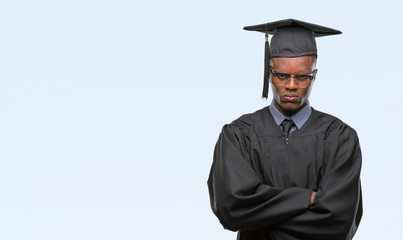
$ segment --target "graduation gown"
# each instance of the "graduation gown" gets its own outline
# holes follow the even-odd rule
[[[211,208],[225,229],[238,231],[238,240],[265,240],[284,239],[289,240],[314,239],[339,240],[352,239],[359,225],[362,214],[362,205],[360,179],[361,161],[361,152],[356,131],[335,117],[313,109],[312,114],[304,125],[290,134],[287,142],[283,133],[274,120],[268,108],[268,106],[254,113],[244,115],[230,124],[224,126],[217,142],[214,152],[214,157],[208,181]],[[317,192],[314,204],[309,207],[312,190]]]

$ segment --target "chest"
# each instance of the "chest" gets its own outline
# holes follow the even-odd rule
[[[324,161],[324,145],[323,136],[320,134],[298,137],[294,137],[291,133],[287,144],[284,137],[276,137],[268,136],[259,138],[259,149],[254,149],[252,158],[258,168],[256,169],[260,174],[264,183],[271,186],[283,188],[296,187],[302,187],[314,190],[316,189],[320,180]]]

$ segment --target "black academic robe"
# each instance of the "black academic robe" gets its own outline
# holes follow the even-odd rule
[[[312,109],[312,114],[302,128],[291,132],[286,142],[284,134],[274,120],[267,106],[254,113],[245,115],[223,127],[214,151],[214,158],[208,181],[208,185],[212,210],[226,229],[238,232],[238,240],[270,240],[274,239],[295,240],[325,240],[339,240],[352,239],[359,225],[362,214],[361,188],[360,184],[361,152],[356,131],[335,117]],[[308,207],[312,191],[317,191],[314,205]]]

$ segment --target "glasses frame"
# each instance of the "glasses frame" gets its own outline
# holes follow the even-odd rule
[[[305,83],[305,81],[309,79],[311,81],[315,78],[316,74],[316,69],[310,73],[302,74],[291,74],[279,72],[274,72],[271,67],[269,70],[269,71],[272,76],[279,80],[279,85],[284,86],[288,84],[291,80],[291,78],[294,78],[295,83],[300,87],[308,87],[309,85],[310,84],[303,85],[297,83]],[[285,79],[281,79],[277,76],[280,75],[285,75]],[[306,79],[305,80],[301,80],[300,76],[301,77]]]

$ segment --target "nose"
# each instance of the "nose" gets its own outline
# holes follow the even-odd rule
[[[294,78],[294,76],[291,76],[289,81],[286,85],[285,87],[290,90],[294,90],[298,88],[298,84],[297,86],[295,79]]]

